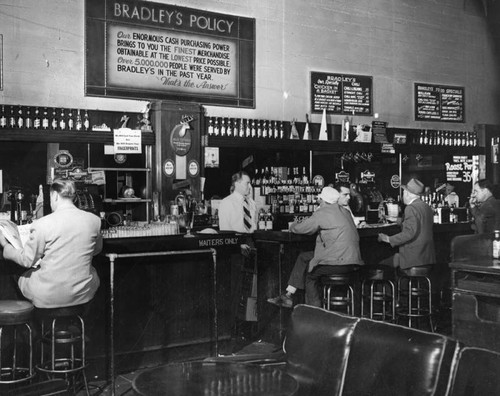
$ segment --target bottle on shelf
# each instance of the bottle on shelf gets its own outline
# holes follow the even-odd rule
[[[214,133],[214,125],[212,117],[210,117],[208,121],[208,126],[207,131],[209,136],[212,136]]]
[[[18,128],[24,128],[24,117],[23,108],[22,106],[18,106],[18,114],[16,124]]]
[[[268,131],[267,120],[265,120],[263,121],[261,137],[263,138],[267,138],[268,136]]]
[[[40,129],[41,127],[41,123],[40,112],[38,107],[36,107],[35,110],[33,125],[35,129]]]
[[[257,123],[257,127],[256,136],[257,138],[261,138],[263,133],[262,129],[261,120],[258,120]]]
[[[500,259],[500,230],[495,230],[494,233],[494,238],[492,243],[493,247],[493,258],[496,259]]]
[[[225,118],[223,118],[221,119],[220,136],[226,136],[226,123]]]
[[[14,106],[10,106],[10,110],[9,121],[8,123],[10,128],[16,128],[17,126],[17,124],[16,119]]]
[[[7,126],[7,115],[5,111],[5,106],[3,105],[1,106],[0,119],[0,128],[6,128]]]
[[[70,131],[74,129],[75,121],[74,123],[73,113],[72,109],[69,109],[67,121],[67,127]]]
[[[220,130],[218,118],[215,118],[214,125],[214,127],[213,132],[214,136],[219,136],[220,134]]]
[[[81,119],[80,109],[77,110],[76,121],[75,128],[77,131],[81,131],[83,127],[82,118]]]
[[[62,108],[59,120],[59,129],[62,130],[66,130],[66,121],[65,117],[64,108]]]
[[[51,124],[51,129],[53,130],[57,130],[59,124],[56,112],[56,109],[54,108],[52,113]]]
[[[226,130],[226,134],[229,138],[230,137],[233,135],[233,123],[231,118],[228,118],[228,120]]]
[[[42,129],[47,130],[49,127],[48,111],[47,107],[45,107],[43,112],[42,125]]]
[[[33,127],[33,120],[31,114],[31,108],[29,107],[27,107],[26,112],[26,114],[24,122],[24,127],[27,129],[32,129]]]
[[[264,209],[260,209],[258,216],[258,229],[260,230],[264,230],[266,229],[266,225],[265,214]]]
[[[83,127],[85,131],[88,131],[90,128],[90,121],[89,117],[88,112],[86,109],[85,111],[83,123]]]
[[[250,120],[247,119],[245,125],[245,137],[248,137],[246,138],[252,137],[252,129],[250,124]]]
[[[274,219],[270,209],[268,209],[267,213],[265,218],[266,230],[273,230],[273,225],[274,227],[273,221]]]

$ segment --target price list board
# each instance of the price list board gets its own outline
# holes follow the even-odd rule
[[[414,101],[415,109],[415,120],[420,121],[463,122],[465,122],[465,91],[463,87],[437,85],[422,83],[415,83],[414,93],[415,97]]]
[[[314,113],[319,113],[326,109],[327,113],[357,115],[373,115],[373,110],[372,98],[373,96],[373,78],[369,76],[341,74],[322,72],[311,72],[311,111]]]

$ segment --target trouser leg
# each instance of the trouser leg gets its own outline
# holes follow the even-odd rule
[[[308,270],[308,266],[310,261],[314,256],[314,252],[310,251],[311,252],[303,252],[299,254],[297,258],[289,279],[288,284],[298,289],[305,289],[305,278]]]

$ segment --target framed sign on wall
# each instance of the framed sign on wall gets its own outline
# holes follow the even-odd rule
[[[183,101],[230,106],[255,108],[255,19],[216,13],[184,7],[147,1],[121,0],[85,0],[86,27],[85,32],[86,65],[85,80],[85,93],[89,96],[120,97]]]
[[[461,123],[465,122],[465,87],[438,85],[423,83],[414,83],[414,105],[415,121],[422,121],[460,122]]]

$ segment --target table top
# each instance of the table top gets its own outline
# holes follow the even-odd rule
[[[256,365],[224,362],[209,362],[197,361],[172,364],[162,366],[145,371],[137,376],[133,382],[133,389],[138,395],[151,396],[155,395],[162,396],[195,396],[199,395],[210,396],[229,396],[233,395],[244,396],[255,396],[259,395],[278,396],[295,395],[298,389],[298,385],[295,379],[277,368],[261,367]]]

